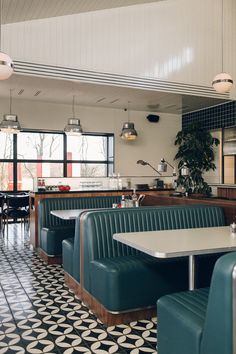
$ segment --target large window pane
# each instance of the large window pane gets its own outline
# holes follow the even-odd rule
[[[109,136],[108,141],[109,146],[108,150],[109,148],[108,153],[108,159],[110,162],[114,162],[114,138],[113,136]]]
[[[12,159],[13,157],[13,134],[9,134],[1,132],[0,133],[0,159]]]
[[[35,177],[63,177],[63,164],[61,163],[35,163],[23,162],[17,164],[18,176],[17,189],[20,190],[32,190],[33,188],[33,181]]]
[[[13,189],[13,164],[12,162],[8,163],[4,162],[0,162],[0,190],[7,191],[12,191]]]
[[[67,136],[67,160],[88,160],[107,161],[107,137],[103,136],[93,136],[83,135],[79,137],[73,136]]]
[[[76,163],[68,163],[67,166],[67,177],[103,177],[107,176],[107,165],[105,164],[88,164],[80,163],[82,164]]]
[[[26,132],[24,133],[19,133],[17,137],[17,159],[24,159],[29,160],[36,159],[41,160],[45,159],[50,160],[63,160],[63,134],[56,134],[36,133]]]

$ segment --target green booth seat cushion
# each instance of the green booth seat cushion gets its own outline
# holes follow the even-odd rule
[[[204,326],[207,307],[208,302],[209,288],[205,288],[192,291],[181,292],[164,296],[158,300],[157,313],[157,318],[160,318],[160,326],[157,325],[158,341],[157,347],[158,351],[158,354],[200,354],[200,350],[202,337]]]
[[[49,256],[53,255],[51,256],[61,255],[62,253],[62,241],[65,239],[69,238],[74,237],[74,232],[75,228],[74,225],[70,225],[66,226],[55,226],[50,228],[50,229],[45,227],[41,229],[41,235],[40,246],[48,255]]]
[[[72,276],[73,274],[73,258],[72,256],[74,248],[74,238],[70,238],[62,241],[62,247],[63,253],[62,251],[63,261],[63,267],[65,272]]]
[[[40,248],[49,256],[57,256],[62,255],[62,242],[63,240],[74,236],[75,228],[75,220],[65,220],[55,216],[50,212],[53,210],[65,210],[76,209],[81,210],[105,208],[111,208],[113,203],[119,203],[121,196],[92,196],[90,197],[79,197],[57,198],[50,198],[40,201],[39,208],[39,219],[38,224],[39,240]]]
[[[159,259],[143,254],[138,254],[119,257],[102,259],[91,262],[90,280],[91,288],[91,293],[98,301],[102,303],[107,310],[116,312],[143,307],[153,306],[156,302],[157,297],[177,290],[175,289],[185,290],[188,277],[187,258],[169,259]]]

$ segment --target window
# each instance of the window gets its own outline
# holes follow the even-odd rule
[[[112,173],[114,164],[113,151],[114,138],[113,134],[84,134],[80,137],[70,136],[66,136],[62,133],[35,131],[25,131],[15,135],[11,135],[0,132],[0,190],[5,191],[12,191],[31,190],[33,186],[34,177],[105,177]]]
[[[30,132],[24,133],[24,132],[17,136],[17,159],[32,160],[32,159],[39,160],[63,160],[63,135],[61,134],[34,133]]]
[[[82,135],[81,137],[69,136],[67,138],[67,177],[104,177],[109,175],[113,170],[113,165],[114,161],[113,154],[113,137],[105,135]]]

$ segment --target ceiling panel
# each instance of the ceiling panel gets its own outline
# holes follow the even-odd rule
[[[2,23],[9,23],[25,21],[37,19],[61,16],[68,15],[85,12],[128,6],[134,5],[155,2],[162,1],[164,0],[2,0],[2,6],[3,10],[2,17]]]
[[[130,109],[152,112],[160,112],[180,114],[204,108],[226,102],[225,100],[205,97],[200,97],[147,90],[129,88],[114,86],[78,82],[56,79],[51,79],[13,74],[8,80],[2,81],[0,85],[0,97],[9,98],[10,89],[13,89],[13,99],[37,100],[43,102],[51,102],[59,104],[71,104],[73,95],[76,95],[76,104],[81,105],[122,109],[126,108],[129,102]]]

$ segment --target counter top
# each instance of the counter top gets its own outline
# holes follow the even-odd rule
[[[218,185],[217,188],[236,188],[236,185],[234,184],[221,184],[223,185]]]
[[[84,190],[79,190],[61,191],[41,191],[33,192],[35,191],[30,191],[30,195],[53,194],[64,194],[83,193],[89,193],[94,192],[94,193],[113,192],[128,192],[132,193],[134,189],[82,189]],[[135,190],[137,193],[159,191],[173,191],[173,189],[135,189]]]

